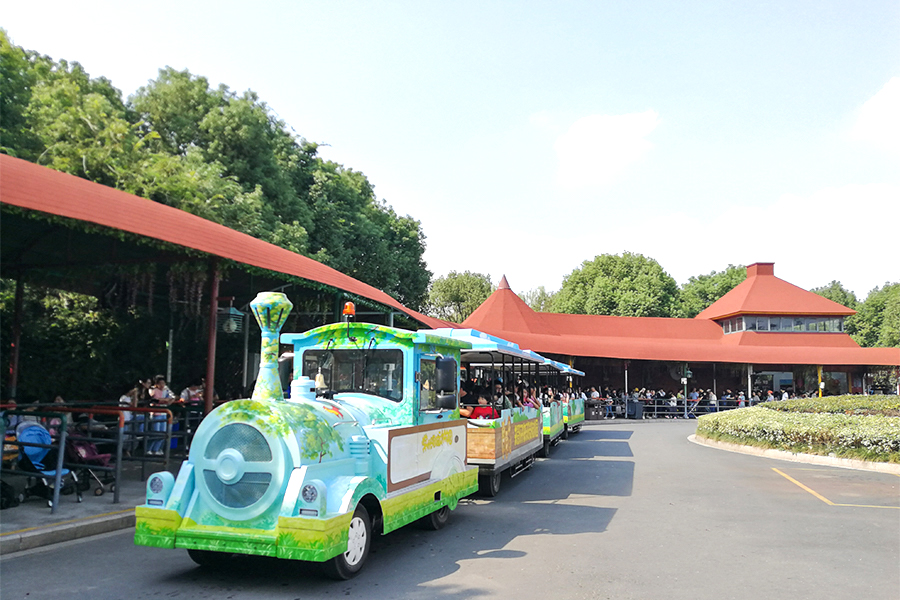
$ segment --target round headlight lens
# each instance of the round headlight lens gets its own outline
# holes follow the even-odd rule
[[[307,503],[311,503],[315,502],[318,496],[318,492],[315,486],[310,484],[308,484],[303,487],[301,494],[303,500]]]
[[[163,483],[161,477],[152,477],[149,484],[150,489],[152,493],[157,494],[161,492],[163,488]]]

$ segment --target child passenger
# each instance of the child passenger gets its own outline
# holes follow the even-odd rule
[[[489,400],[487,394],[483,392],[480,392],[477,397],[478,405],[473,407],[460,407],[460,415],[472,419],[494,419],[499,418],[499,415],[494,407],[489,405]]]

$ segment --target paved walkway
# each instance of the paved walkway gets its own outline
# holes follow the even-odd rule
[[[51,514],[46,500],[38,497],[28,497],[21,505],[0,511],[0,554],[4,555],[134,526],[134,507],[145,502],[145,483],[140,480],[140,466],[132,463],[125,466],[119,492],[121,501],[117,504],[113,503],[113,494],[108,491],[102,496],[92,494],[97,485],[95,481],[91,489],[83,494],[83,502],[78,503],[74,494],[61,496],[59,505],[55,514]],[[147,471],[148,475],[158,469],[160,465],[148,466]]]

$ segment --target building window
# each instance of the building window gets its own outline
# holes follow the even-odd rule
[[[744,331],[781,332],[814,332],[837,333],[844,332],[844,317],[791,317],[783,316],[774,317],[749,315],[731,318],[719,322],[725,334]]]

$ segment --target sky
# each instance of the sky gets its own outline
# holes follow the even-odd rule
[[[488,274],[496,286],[503,274],[519,294],[540,286],[554,292],[568,273],[599,254],[639,253],[654,259],[682,285],[691,277],[755,262],[774,262],[776,275],[807,290],[838,280],[862,299],[875,287],[900,280],[900,6],[898,1],[631,2],[428,1],[391,2],[301,1],[279,2],[35,2],[6,4],[0,20],[14,43],[60,60],[79,61],[92,76],[105,76],[128,97],[166,66],[185,70],[240,92],[251,88],[300,136],[319,144],[322,157],[366,174],[380,199],[421,222],[428,243],[425,258],[435,277],[466,270]]]

